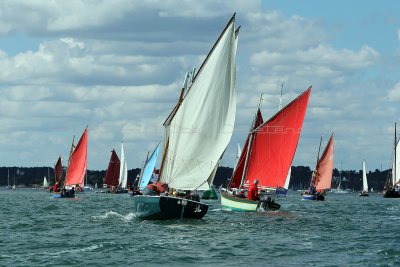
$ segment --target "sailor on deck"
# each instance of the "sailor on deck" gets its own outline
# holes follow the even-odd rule
[[[249,200],[258,201],[259,199],[258,189],[257,184],[258,186],[258,180],[256,179],[253,184],[249,186],[247,197]]]

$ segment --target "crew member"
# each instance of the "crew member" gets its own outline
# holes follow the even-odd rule
[[[258,186],[258,180],[256,179],[253,184],[249,186],[247,197],[249,200],[258,201],[259,199],[258,189],[257,184]]]

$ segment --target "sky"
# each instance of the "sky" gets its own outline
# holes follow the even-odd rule
[[[366,159],[367,170],[389,169],[393,149],[395,121],[400,122],[400,2],[395,0],[376,1],[368,0],[343,1],[291,0],[246,1],[234,0],[176,1],[172,0],[108,1],[50,1],[13,0],[0,2],[0,166],[53,166],[60,154],[66,164],[73,136],[78,140],[87,124],[89,129],[88,168],[92,170],[105,170],[113,148],[119,153],[122,139],[129,169],[140,168],[148,152],[153,150],[163,138],[163,122],[177,101],[185,73],[199,66],[232,15],[236,11],[236,24],[241,26],[237,54],[237,112],[234,132],[221,164],[232,168],[238,143],[243,146],[260,97],[263,91],[262,112],[266,120],[278,110],[281,85],[283,84],[283,104],[287,104],[309,86],[313,87],[293,165],[315,166],[320,137],[325,145],[332,131],[335,137],[335,168],[360,170],[362,159]]]

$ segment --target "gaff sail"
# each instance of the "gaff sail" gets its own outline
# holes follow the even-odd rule
[[[83,188],[84,186],[84,180],[86,172],[87,166],[87,154],[88,132],[88,128],[86,128],[81,137],[77,145],[71,154],[68,167],[67,172],[65,183],[66,186],[73,186],[78,185]]]
[[[119,182],[120,164],[120,160],[114,149],[113,149],[111,153],[111,155],[110,159],[106,173],[104,180],[105,181],[103,182],[109,186],[118,186]]]

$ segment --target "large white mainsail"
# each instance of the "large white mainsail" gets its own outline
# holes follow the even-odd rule
[[[209,189],[208,179],[213,171],[226,148],[231,138],[234,126],[236,109],[236,54],[238,33],[235,29],[235,20],[233,16],[220,37],[203,63],[186,92],[182,92],[179,102],[165,123],[165,146],[160,181],[168,183],[170,187],[179,189],[188,190],[198,189],[203,190]]]
[[[368,192],[368,185],[366,173],[365,160],[363,160],[362,163],[363,179],[363,190],[364,192]]]
[[[396,144],[396,149],[393,151],[397,154],[395,155],[397,156],[393,156],[392,163],[392,185],[394,185],[397,183],[399,183],[400,177],[400,162],[399,164],[400,158],[400,149],[399,145],[400,139]],[[394,153],[392,154],[394,155]]]
[[[121,144],[121,148],[120,161],[120,165],[119,182],[119,186],[122,188],[126,188],[127,186],[127,165],[125,158],[123,143],[122,141]]]

